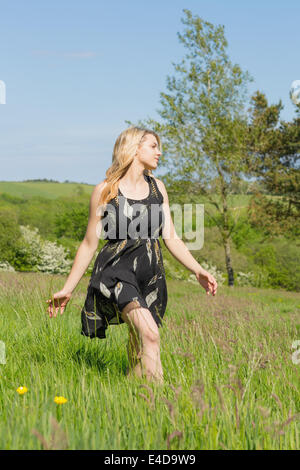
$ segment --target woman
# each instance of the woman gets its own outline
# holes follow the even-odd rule
[[[53,295],[53,299],[47,300],[49,317],[56,317],[60,306],[62,314],[75,288],[88,267],[97,249],[102,232],[108,240],[96,258],[81,314],[82,334],[91,338],[105,338],[105,331],[109,325],[127,323],[129,328],[128,354],[130,371],[137,376],[163,383],[163,372],[160,357],[160,342],[159,331],[167,304],[167,288],[159,237],[161,235],[166,246],[173,256],[195,275],[198,281],[208,294],[216,295],[217,283],[213,276],[203,269],[191,254],[181,239],[177,236],[170,213],[168,196],[163,182],[153,177],[151,171],[157,168],[161,150],[161,142],[159,136],[153,131],[130,126],[117,137],[114,147],[112,164],[106,173],[106,179],[95,187],[91,196],[88,226],[85,236],[78,250],[70,273],[62,290]],[[138,219],[132,216],[138,212]]]

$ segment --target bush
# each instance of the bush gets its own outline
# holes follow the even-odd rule
[[[199,284],[194,274],[191,274],[189,270],[182,266],[177,262],[173,259],[169,259],[169,255],[163,254],[163,261],[167,280],[168,279],[181,280],[185,280],[195,284]],[[222,272],[218,270],[216,266],[210,264],[204,261],[203,260],[200,264],[202,268],[209,272],[212,276],[213,275],[219,285],[222,285],[224,283],[226,276]]]
[[[254,282],[257,287],[263,287],[282,288],[291,291],[300,291],[300,250],[296,243],[290,243],[286,240],[282,239],[275,242],[261,245],[255,245],[248,249],[249,256],[250,256],[257,267],[255,274],[255,278]]]
[[[243,245],[251,243],[257,240],[260,236],[257,229],[254,229],[251,225],[248,220],[243,217],[238,221],[235,229],[233,233],[232,234],[232,240],[234,244],[237,249],[241,248]]]
[[[80,240],[80,241],[84,238],[88,221],[88,205],[79,203],[75,203],[73,200],[71,209],[69,208],[61,214],[56,217],[55,224],[55,234],[58,238],[63,237],[71,238],[75,240]]]
[[[22,271],[29,270],[47,273],[58,274],[66,274],[69,272],[72,261],[68,260],[67,257],[68,253],[63,246],[58,246],[55,242],[43,241],[36,228],[32,229],[28,226],[20,226],[23,238],[23,246],[18,250],[16,262],[17,267]]]
[[[254,273],[250,272],[246,273],[241,272],[237,272],[236,274],[235,272],[235,281],[238,286],[254,286],[256,281],[255,282],[255,277]]]
[[[14,267],[10,265],[7,261],[3,261],[1,262],[0,260],[0,271],[9,271],[13,272],[15,271]]]
[[[21,232],[18,223],[16,214],[12,213],[9,209],[1,208],[0,211],[0,261],[5,261],[12,264],[15,257],[15,253],[20,245]]]

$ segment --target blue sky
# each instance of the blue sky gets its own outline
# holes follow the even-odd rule
[[[167,92],[166,76],[176,74],[172,62],[179,63],[186,52],[176,34],[184,32],[182,21],[184,8],[215,25],[223,24],[229,45],[228,50],[231,61],[238,64],[252,75],[254,82],[249,85],[249,94],[258,89],[265,93],[271,104],[281,99],[284,106],[281,116],[285,121],[295,118],[295,106],[290,102],[289,91],[292,81],[300,78],[299,46],[300,42],[300,0],[243,0],[153,0],[149,2],[141,0],[113,1],[79,0],[12,0],[8,2],[0,0],[0,79],[6,83],[6,105],[0,104],[0,180],[11,181],[40,178],[51,178],[60,181],[68,180],[96,184],[103,180],[111,161],[114,141],[127,126],[125,119],[134,122],[152,117],[159,120],[160,92]],[[164,174],[159,167],[153,174]]]

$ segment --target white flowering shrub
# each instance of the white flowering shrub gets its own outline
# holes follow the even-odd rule
[[[43,244],[40,256],[40,260],[37,266],[38,270],[42,272],[49,273],[66,274],[69,272],[72,262],[72,261],[66,259],[66,255],[68,254],[63,246],[59,246],[54,242],[47,241]]]
[[[171,279],[179,280],[183,280],[186,279],[186,274],[185,276],[184,270],[177,266],[175,267],[165,258],[164,257],[163,263],[166,275],[168,277]]]
[[[20,229],[25,243],[22,248],[22,252],[26,257],[35,272],[36,271],[54,274],[67,274],[70,270],[73,261],[66,259],[69,251],[62,246],[57,245],[55,242],[43,241],[38,232],[38,228],[31,229],[27,226],[22,226],[21,224]]]
[[[19,250],[22,255],[25,256],[28,262],[33,268],[36,267],[40,257],[40,252],[42,244],[40,235],[38,233],[38,228],[31,229],[27,226],[20,225],[20,229],[22,234],[23,241],[25,242]]]
[[[241,272],[237,272],[235,275],[235,279],[238,286],[254,286],[255,284],[255,278],[254,273],[250,272],[246,273]]]
[[[195,284],[199,284],[197,279],[195,275],[194,274],[190,274],[187,280],[187,281],[192,283]]]
[[[167,276],[172,279],[181,280],[185,280],[194,284],[199,284],[197,279],[194,274],[187,274],[186,270],[182,268],[177,266],[174,268],[168,260],[164,258],[164,265]],[[211,265],[204,261],[200,263],[201,267],[210,273],[216,280],[219,286],[225,283],[226,278],[224,274],[220,271],[213,265]]]
[[[200,263],[201,267],[207,271],[214,277],[217,282],[218,286],[223,285],[226,280],[226,276],[220,271],[218,270],[216,266],[210,264],[204,261]]]
[[[241,286],[264,287],[266,284],[266,274],[260,271],[258,273],[248,272],[247,273],[234,271],[234,285],[243,287]],[[185,280],[194,284],[199,284],[194,274],[188,274],[186,270],[177,265],[175,266],[168,260],[164,258],[164,264],[167,277],[171,279],[181,280]],[[227,277],[226,273],[222,273],[216,266],[209,263],[205,261],[200,262],[201,267],[210,273],[216,280],[219,286],[224,285],[227,281]]]
[[[7,261],[0,261],[0,271],[10,271],[14,272],[15,271],[14,267],[10,265]]]

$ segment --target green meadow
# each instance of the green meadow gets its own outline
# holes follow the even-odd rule
[[[0,365],[1,409],[0,449],[66,449],[145,450],[244,449],[300,449],[300,399],[299,395],[300,355],[292,346],[295,341],[300,339],[300,294],[279,290],[220,286],[215,297],[207,296],[202,286],[183,281],[168,280],[169,301],[161,330],[161,356],[164,373],[164,384],[160,385],[148,382],[142,379],[126,377],[128,328],[125,324],[109,326],[106,339],[91,339],[81,336],[80,312],[85,299],[88,277],[83,277],[73,294],[64,314],[50,319],[46,312],[46,299],[64,285],[65,276],[36,273],[0,272],[0,304],[1,340],[5,345],[5,354]],[[68,402],[59,405],[54,402],[55,396],[64,396]],[[21,385],[29,390],[21,396],[16,391]]]
[[[0,193],[4,193],[8,194],[12,196],[19,197],[24,199],[28,199],[34,197],[40,197],[50,199],[56,199],[59,197],[69,196],[76,191],[78,187],[88,194],[91,194],[94,186],[93,185],[74,183],[63,183],[35,181],[33,182],[22,182],[0,181]]]
[[[57,243],[69,251],[68,259],[72,261],[85,234],[88,221],[90,196],[95,186],[79,183],[62,183],[36,180],[19,182],[0,182],[0,224],[4,229],[0,237],[0,261],[7,260],[18,271],[30,271],[30,260],[20,256],[17,245],[21,239],[21,234],[18,235],[20,226],[28,226],[32,230],[37,228],[43,240]],[[272,238],[266,237],[259,224],[252,223],[247,212],[252,194],[232,194],[227,201],[232,215],[238,226],[232,234],[231,247],[231,257],[236,286],[250,285],[260,288],[284,289],[288,291],[299,292],[300,280],[300,246],[296,235],[291,239],[284,234]],[[196,203],[204,204],[204,243],[201,249],[193,251],[193,255],[200,264],[207,262],[213,273],[219,272],[220,276],[227,276],[224,248],[218,227],[209,214],[216,218],[217,208],[203,197],[195,197],[192,202],[186,194],[177,195],[169,191],[170,208],[173,204]],[[190,273],[176,261],[162,244],[164,258],[166,262],[166,270],[168,278],[186,280]],[[180,230],[178,223],[174,218],[176,229]],[[197,229],[193,218],[193,230]],[[267,198],[276,198],[270,194]],[[89,265],[89,273],[93,264]]]

